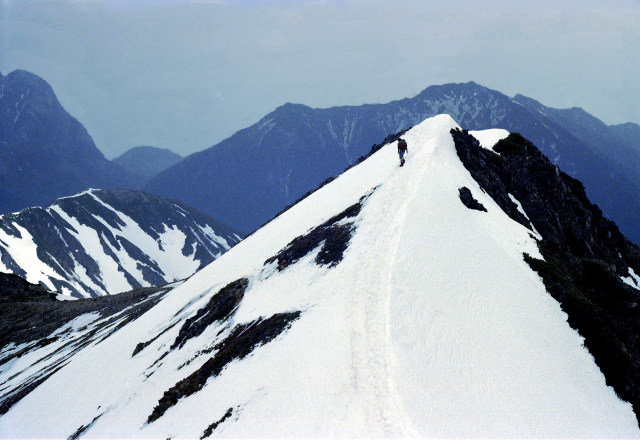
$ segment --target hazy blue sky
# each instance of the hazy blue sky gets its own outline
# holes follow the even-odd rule
[[[184,0],[0,0],[0,71],[5,75],[18,67],[40,75],[51,84],[65,108],[85,125],[100,149],[111,158],[136,145],[154,145],[185,154],[204,149],[252,123],[286,101],[318,107],[384,102],[414,96],[429,85],[472,80],[512,96],[518,92],[556,108],[579,106],[608,123],[640,122],[640,0],[547,0],[535,1],[478,0],[312,1],[274,0],[232,1]]]

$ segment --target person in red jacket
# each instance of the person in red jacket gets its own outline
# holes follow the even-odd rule
[[[403,166],[405,162],[404,155],[408,152],[408,148],[407,144],[405,140],[399,137],[398,142],[398,152],[400,160],[400,166]]]

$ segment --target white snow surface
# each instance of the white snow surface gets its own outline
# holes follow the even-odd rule
[[[497,142],[507,137],[510,133],[504,129],[495,128],[493,129],[489,129],[474,131],[469,131],[469,134],[476,138],[479,142],[482,147],[493,151],[493,148]]]
[[[524,210],[520,201],[516,199],[513,195],[509,193],[508,195],[512,202],[516,205],[519,212],[528,220],[531,225],[533,229],[533,231],[537,239],[541,240],[543,238],[542,237],[536,229],[529,217]]]
[[[620,277],[625,283],[639,290],[640,290],[640,275],[636,274],[633,268],[629,267],[628,270],[631,276],[627,277]]]
[[[41,281],[45,284],[47,288],[54,290],[54,286],[51,282],[50,278],[57,279],[63,278],[51,268],[40,260],[37,254],[37,247],[33,240],[33,236],[24,228],[18,224],[14,224],[15,228],[19,231],[21,238],[15,237],[6,233],[4,230],[0,229],[0,245],[6,248],[12,249],[11,255],[14,260],[26,273],[26,279],[35,284]],[[0,269],[5,273],[10,271],[0,262]]]
[[[449,131],[458,125],[448,115],[439,115],[416,126],[404,135],[411,153],[404,167],[399,169],[394,144],[390,144],[275,219],[187,280],[147,313],[98,344],[89,346],[0,418],[1,438],[67,438],[84,425],[86,438],[198,438],[231,407],[232,415],[215,428],[210,438],[384,438],[388,437],[507,438],[638,438],[640,433],[631,405],[618,398],[583,345],[583,339],[570,327],[558,303],[547,293],[539,276],[523,261],[522,252],[541,258],[528,229],[510,219],[473,179],[457,157]],[[232,362],[198,392],[181,400],[153,423],[145,423],[164,392],[202,366],[215,352],[202,354],[230,332],[223,325],[213,325],[157,362],[174,341],[183,321],[195,314],[222,286],[241,277],[248,277],[250,285],[232,320],[234,325],[288,311],[303,311],[288,331],[243,359]],[[263,263],[295,238],[344,210],[372,190],[355,222],[357,227],[342,261],[332,269],[315,265],[315,251],[281,272]],[[469,210],[458,199],[458,187],[467,186],[489,212]],[[137,343],[154,340],[134,358],[132,353]],[[10,369],[0,379],[16,373]]]

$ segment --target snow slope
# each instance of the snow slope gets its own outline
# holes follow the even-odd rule
[[[457,125],[448,115],[439,115],[414,127],[403,136],[410,146],[407,164],[399,169],[395,144],[388,145],[273,220],[185,282],[147,313],[98,344],[92,344],[0,418],[0,435],[4,438],[78,437],[97,438],[164,438],[437,437],[638,437],[640,433],[631,405],[618,398],[582,344],[582,338],[570,328],[557,302],[547,293],[538,275],[523,261],[522,252],[542,258],[528,229],[510,219],[479,187],[457,157],[449,130]],[[342,260],[325,265],[316,264],[331,236],[285,269],[281,249],[322,223],[355,228]],[[229,355],[235,328],[247,333],[272,317],[302,312],[244,355],[232,357],[196,388],[199,373]],[[215,320],[182,340],[182,329],[204,321],[207,302],[226,284],[245,277],[249,283],[243,296],[224,319]],[[489,212],[466,209],[458,197],[458,188],[466,186]],[[331,218],[360,202],[361,210],[335,220]],[[17,373],[11,366],[2,366],[0,381]],[[187,395],[177,392],[191,386]]]
[[[471,131],[468,132],[479,141],[481,146],[488,149],[493,150],[493,146],[499,141],[505,138],[509,135],[509,131],[502,129],[485,129],[487,130]]]
[[[17,213],[0,216],[0,271],[20,275],[32,283],[43,285],[51,290],[78,297],[85,297],[118,293],[136,288],[162,284],[187,277],[226,251],[239,240],[238,236],[212,219],[184,205],[137,191],[119,190],[89,190],[74,196],[60,199],[46,208],[31,208]]]

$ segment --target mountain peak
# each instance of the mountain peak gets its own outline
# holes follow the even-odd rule
[[[3,86],[3,92],[0,96],[0,112],[14,122],[18,124],[21,120],[28,123],[29,117],[37,113],[41,115],[45,112],[54,113],[60,113],[64,111],[53,90],[49,84],[42,78],[30,72],[23,70],[14,70],[6,76],[0,78],[0,82]],[[28,121],[24,121],[25,117]]]
[[[636,333],[608,321],[612,302],[624,310],[617,319],[637,327],[635,272],[640,274],[640,258],[593,207],[583,203],[584,189],[546,160],[522,136],[510,135],[491,146],[483,135],[483,147],[448,115],[438,115],[415,125],[402,135],[410,149],[405,166],[399,168],[396,141],[389,142],[263,227],[167,295],[159,305],[97,344],[87,343],[87,353],[64,359],[67,364],[2,415],[3,432],[8,436],[67,438],[78,432],[88,437],[204,438],[213,435],[232,438],[269,437],[573,437],[637,437],[639,432],[632,406],[618,397],[586,348],[609,346],[615,353],[638,359]],[[0,373],[10,380],[5,393],[19,392],[34,379],[20,370],[22,364],[53,363],[63,356],[68,334],[61,332],[60,340],[43,341],[47,348],[26,353]],[[541,253],[539,243],[547,241],[577,262],[579,280],[560,303],[549,294],[540,278],[564,269],[565,255]],[[562,310],[567,295],[585,315],[616,331],[610,335],[594,325],[587,330],[606,335],[593,345],[568,325],[583,325],[571,309]],[[613,286],[614,295],[574,296],[593,287],[593,281]],[[597,243],[577,246],[573,238],[602,236],[607,240],[604,255]],[[96,329],[95,317],[85,317],[76,327]],[[94,366],[97,358],[110,365],[108,372]],[[557,218],[548,206],[562,207]],[[590,257],[613,259],[599,264]],[[586,212],[578,221],[572,212]],[[629,380],[634,393],[639,386]]]
[[[396,133],[437,114],[448,113],[461,125],[472,131],[500,127],[513,132],[519,132],[531,139],[560,166],[574,176],[582,179],[589,193],[605,212],[617,221],[623,230],[637,240],[640,235],[636,219],[630,214],[640,208],[640,192],[619,176],[615,177],[607,173],[595,173],[591,170],[608,162],[612,169],[616,169],[611,160],[598,154],[585,143],[577,144],[575,131],[568,132],[551,113],[540,113],[541,104],[519,94],[514,98],[471,81],[466,83],[453,83],[429,86],[416,96],[387,103],[314,109],[304,105],[289,103],[279,107],[254,124],[216,145],[183,161],[150,181],[145,187],[149,191],[176,198],[185,197],[185,201],[249,233],[306,193],[354,163],[389,134]],[[621,134],[628,138],[627,130],[620,129]],[[640,162],[625,160],[632,164]]]
[[[20,69],[15,69],[6,76],[6,78],[10,78],[16,80],[27,80],[37,82],[47,82],[39,76],[33,73],[26,70]]]
[[[54,102],[59,105],[57,98],[52,88],[49,83],[39,76],[25,70],[18,69],[13,71],[6,76],[2,77],[0,75],[0,81],[4,82],[6,89],[13,89],[23,94],[30,89],[35,89],[30,95],[31,99],[41,100],[43,99],[56,101]]]
[[[455,93],[457,94],[469,92],[469,91],[498,93],[497,91],[490,89],[473,81],[470,81],[465,83],[448,83],[440,85],[433,85],[429,86],[425,89],[419,94],[416,96],[420,96],[424,94],[443,93]]]
[[[164,149],[151,146],[138,146],[130,149],[121,155],[111,161],[121,166],[128,171],[146,181],[168,168],[179,162],[183,159],[180,155],[168,149]]]
[[[30,206],[43,205],[59,197],[74,194],[88,187],[130,187],[137,179],[118,166],[107,161],[95,145],[87,130],[62,107],[50,85],[42,78],[24,70],[16,70],[1,78],[2,90],[0,97],[0,143],[4,153],[2,167],[2,187],[0,191],[0,212],[10,212]]]
[[[273,113],[278,112],[291,112],[289,113],[303,111],[312,110],[312,108],[303,104],[288,102],[276,108]]]

